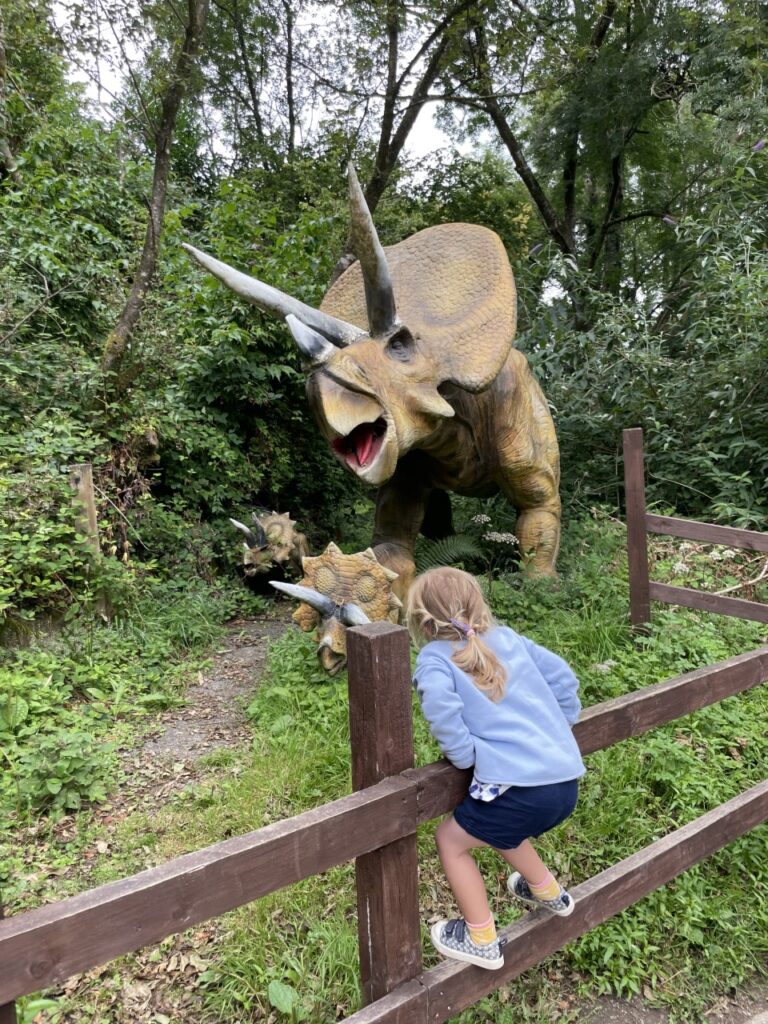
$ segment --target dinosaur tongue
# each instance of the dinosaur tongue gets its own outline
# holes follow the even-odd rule
[[[373,446],[374,438],[371,432],[366,431],[358,434],[353,441],[355,447],[358,463],[362,466],[366,465]]]
[[[362,469],[373,462],[381,447],[383,437],[386,431],[386,422],[380,417],[375,422],[359,424],[351,433],[333,443],[335,451],[341,454],[351,469]]]

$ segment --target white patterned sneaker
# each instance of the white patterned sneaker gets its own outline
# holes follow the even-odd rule
[[[572,913],[575,906],[575,900],[561,885],[559,896],[552,900],[541,899],[534,895],[524,877],[519,872],[515,872],[508,878],[507,887],[509,893],[526,904],[536,908],[543,908],[559,916],[568,916]]]
[[[496,970],[503,967],[504,962],[498,937],[492,942],[485,945],[475,943],[471,938],[465,920],[460,919],[440,920],[433,925],[430,933],[433,944],[438,951],[448,958],[470,963],[486,969]]]

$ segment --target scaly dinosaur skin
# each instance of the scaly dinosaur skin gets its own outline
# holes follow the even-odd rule
[[[501,491],[518,512],[516,532],[521,552],[529,556],[523,566],[530,574],[554,576],[560,533],[560,515],[558,446],[547,404],[523,354],[514,349],[490,389],[476,396],[456,388],[444,389],[443,394],[456,413],[453,419],[443,420],[432,434],[398,461],[397,469],[389,481],[380,488],[377,495],[373,547],[379,561],[397,572],[400,578],[394,589],[403,600],[413,578],[413,546],[424,521],[430,492],[435,488],[466,496],[485,497]]]

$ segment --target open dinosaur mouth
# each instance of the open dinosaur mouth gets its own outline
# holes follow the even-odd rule
[[[353,471],[361,470],[371,465],[375,460],[382,446],[387,427],[386,421],[382,416],[373,421],[359,424],[350,433],[333,441],[332,446],[335,451]]]

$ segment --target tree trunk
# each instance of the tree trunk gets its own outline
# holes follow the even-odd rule
[[[293,32],[294,24],[293,11],[291,7],[291,0],[284,0],[284,8],[286,16],[286,53],[285,64],[286,86],[286,97],[288,116],[288,129],[287,150],[289,158],[293,155],[295,147],[295,140],[297,121],[294,93],[294,79]]]
[[[107,378],[107,392],[112,396],[120,392],[119,373],[133,333],[143,311],[147,295],[156,266],[162,231],[167,185],[171,160],[171,150],[179,109],[195,68],[195,62],[204,30],[210,0],[188,0],[188,19],[183,43],[174,71],[162,100],[160,121],[154,134],[155,154],[153,179],[147,227],[143,249],[130,293],[115,328],[107,338],[102,357],[102,370]]]
[[[5,43],[5,29],[1,9],[0,12],[0,181],[4,177],[10,177],[15,183],[20,184],[20,177],[14,157],[8,139],[8,130],[6,96],[7,70]]]

